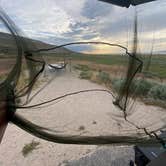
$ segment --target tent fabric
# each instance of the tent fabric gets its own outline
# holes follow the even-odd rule
[[[150,2],[155,1],[153,0],[101,0],[99,1],[103,1],[109,3],[110,3],[123,7],[127,7],[127,8],[131,5],[135,6],[138,5]]]

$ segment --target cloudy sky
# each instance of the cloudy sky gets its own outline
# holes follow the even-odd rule
[[[150,52],[152,45],[154,40],[154,50],[157,52],[162,52],[166,50],[165,46],[166,46],[166,0],[158,0],[154,2],[138,6],[137,8],[131,6],[129,9],[117,7],[106,3],[95,0],[15,0],[17,1],[9,0],[0,0],[0,4],[1,6],[11,18],[19,28],[21,28],[26,36],[46,42],[57,45],[66,43],[70,42],[81,41],[101,41],[121,44],[131,49],[131,46],[133,33],[134,13],[136,9],[138,16],[139,42],[139,51],[144,52]],[[100,52],[106,53],[109,52],[116,52],[118,48],[111,48],[102,46],[98,46],[88,47],[87,46],[74,48],[78,51],[95,52],[101,53]]]

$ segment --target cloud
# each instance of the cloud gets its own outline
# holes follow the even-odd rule
[[[69,42],[80,41],[105,41],[113,43],[117,43],[122,44],[126,46],[128,42],[131,48],[131,45],[133,37],[133,28],[135,7],[130,7],[129,9],[117,7],[106,3],[101,2],[97,0],[72,0],[68,1],[64,0],[27,0],[29,1],[21,0],[14,1],[12,0],[1,0],[0,4],[19,27],[24,31],[27,36],[47,42],[54,44],[61,44]],[[164,15],[165,15],[166,8],[162,0],[155,1],[157,2],[141,5],[136,9],[138,14],[138,22],[139,38],[141,42],[141,46],[143,49],[143,45],[150,45],[152,41],[153,31],[155,31],[155,36],[157,43],[157,45],[161,44],[160,49],[164,49],[165,37],[164,33],[166,32],[166,24]]]
[[[8,3],[5,3],[3,6],[4,9],[8,14],[20,28],[24,30],[29,36],[33,37],[40,36],[42,31],[42,33],[47,32],[51,33],[55,35],[59,35],[65,32],[70,31],[69,27],[72,22],[72,19],[68,16],[64,10],[55,5],[53,1],[39,0],[30,0],[26,1],[20,0],[13,2],[12,0],[8,0]],[[1,3],[3,4],[3,0]]]
[[[108,13],[112,12],[113,8],[113,6],[111,5],[105,4],[107,3],[100,2],[96,0],[91,0],[86,2],[82,11],[82,15],[88,18],[89,19],[97,19],[98,17],[102,18],[101,17],[108,15]]]
[[[81,20],[83,21],[84,18],[81,13],[83,9],[84,5],[87,2],[85,1],[90,1],[88,0],[72,0],[68,1],[60,0],[54,0],[56,6],[60,7],[63,10],[71,17],[72,17],[72,18],[75,22],[79,22]]]
[[[84,52],[84,53],[87,52],[92,52],[93,50],[93,45],[84,44],[81,44],[77,45],[72,45],[67,47],[68,49],[78,52]],[[85,51],[85,50],[86,50],[87,51]]]

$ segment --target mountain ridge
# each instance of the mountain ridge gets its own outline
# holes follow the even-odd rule
[[[3,32],[0,32],[0,49],[1,53],[2,51],[16,48],[16,43],[14,38],[11,34]],[[56,47],[56,45],[49,44],[39,40],[29,38],[25,37],[22,38],[24,38],[26,43],[28,47],[35,49],[46,49],[54,47]],[[72,51],[66,48],[62,47],[61,48],[53,49],[55,50],[50,50],[49,53],[71,53]]]

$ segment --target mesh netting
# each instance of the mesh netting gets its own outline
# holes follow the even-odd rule
[[[133,27],[130,33],[130,40],[128,33],[127,45],[108,42],[94,41],[83,41],[75,42],[59,45],[53,45],[27,38],[23,33],[5,13],[1,8],[0,15],[0,25],[1,29],[0,38],[2,41],[0,45],[0,89],[1,109],[6,108],[7,111],[0,111],[4,116],[3,128],[5,128],[8,120],[30,133],[38,137],[51,141],[60,143],[85,144],[110,144],[114,143],[119,144],[144,144],[161,143],[165,145],[165,137],[160,136],[165,129],[165,121],[166,117],[165,108],[166,93],[165,76],[165,70],[166,55],[154,53],[154,34],[151,48],[149,53],[143,53],[140,51],[141,43],[141,37],[137,12],[133,18]]]

